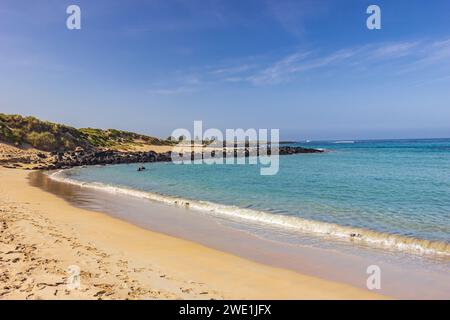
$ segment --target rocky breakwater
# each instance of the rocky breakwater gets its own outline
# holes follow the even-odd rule
[[[56,152],[52,153],[53,161],[46,165],[38,167],[41,169],[49,170],[58,169],[62,169],[79,166],[94,165],[122,164],[127,163],[161,162],[166,162],[171,161],[171,156],[170,152],[162,153],[157,153],[153,151],[145,152],[124,152],[111,150],[93,151],[85,151],[78,147],[77,150],[63,153],[61,152]]]
[[[165,162],[172,162],[171,152],[157,153],[153,151],[145,152],[125,152],[112,150],[90,151],[86,151],[78,147],[75,151],[63,152],[55,152],[51,153],[51,160],[38,165],[30,169],[40,169],[47,170],[64,169],[78,166],[97,165],[107,165],[115,164],[138,163]],[[260,154],[261,153],[271,155],[272,149],[265,150],[246,148],[238,150],[223,150],[223,157],[247,157]],[[308,153],[320,153],[324,150],[299,147],[293,147],[286,146],[278,148],[278,155],[290,155]],[[200,159],[205,155],[192,152],[191,159]],[[210,157],[215,157],[216,151],[208,152]]]

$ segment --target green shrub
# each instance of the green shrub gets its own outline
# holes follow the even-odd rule
[[[22,143],[23,138],[23,134],[21,130],[17,129],[11,129],[4,123],[0,121],[0,140],[1,140],[18,145]]]
[[[26,139],[28,143],[37,149],[48,151],[52,151],[57,145],[55,137],[50,133],[48,132],[35,132],[35,131],[28,134],[27,133]]]

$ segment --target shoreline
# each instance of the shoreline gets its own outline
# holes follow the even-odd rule
[[[432,259],[450,259],[450,243],[434,240],[424,239],[377,231],[365,228],[347,226],[289,216],[278,216],[265,211],[253,209],[246,209],[218,203],[194,199],[188,199],[175,196],[161,194],[153,192],[136,190],[122,186],[112,186],[101,183],[90,183],[62,176],[68,168],[48,174],[49,179],[60,182],[93,190],[98,190],[114,194],[120,194],[136,198],[144,199],[174,207],[188,208],[200,212],[207,212],[214,216],[234,218],[247,222],[261,223],[288,230],[323,238],[330,241],[336,240],[359,245],[365,245],[370,248],[386,250],[394,252],[410,254]]]
[[[114,188],[105,189],[95,183],[95,188],[90,188],[91,184],[61,182],[50,178],[47,172],[30,173],[30,184],[59,197],[78,208],[96,211],[154,232],[189,241],[265,265],[348,285],[366,290],[367,267],[376,263],[382,269],[384,286],[376,293],[399,299],[447,299],[450,295],[450,284],[447,272],[449,264],[445,257],[437,257],[433,255],[410,254],[395,250],[388,250],[336,238],[311,235],[294,230],[273,228],[265,224],[255,224],[250,221],[243,220],[202,210],[197,210],[195,205],[184,206],[178,198],[178,203],[167,203],[145,197],[136,197],[127,193],[123,194]]]
[[[30,185],[27,180],[28,172],[1,168],[0,173],[2,177],[1,195],[3,228],[2,239],[11,250],[1,252],[2,275],[1,279],[5,284],[0,294],[0,299],[153,299],[212,299],[379,299],[384,297],[374,293],[347,285],[257,263],[192,242],[150,231],[104,214],[73,207],[64,200]],[[69,265],[79,265],[81,270],[81,290],[66,290],[67,275],[65,271]]]

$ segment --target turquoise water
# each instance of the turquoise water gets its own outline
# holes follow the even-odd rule
[[[177,165],[169,163],[146,164],[148,171],[136,172],[137,165],[98,166],[72,169],[64,172],[64,178],[86,182],[178,197],[184,199],[209,201],[206,210],[215,211],[214,204],[228,205],[239,216],[237,208],[250,209],[241,211],[243,216],[253,212],[252,218],[261,215],[260,222],[269,224],[273,221],[281,226],[298,225],[318,222],[303,230],[311,231],[315,228],[321,229],[321,223],[348,228],[350,236],[352,229],[365,236],[389,239],[390,235],[400,236],[403,244],[412,243],[448,252],[450,243],[450,139],[423,140],[357,141],[353,143],[317,142],[303,143],[302,146],[323,148],[330,151],[323,154],[303,154],[280,157],[280,169],[278,175],[261,177],[259,167],[255,165]],[[334,233],[328,228],[322,229],[321,233]]]

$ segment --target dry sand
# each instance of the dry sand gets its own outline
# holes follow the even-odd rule
[[[29,185],[26,171],[0,168],[0,299],[212,299],[232,298],[237,299],[376,299],[382,297],[365,290],[260,264],[187,241],[146,230],[106,215],[73,207],[60,198]],[[81,271],[81,288],[73,290],[68,289],[68,266],[77,265]]]

